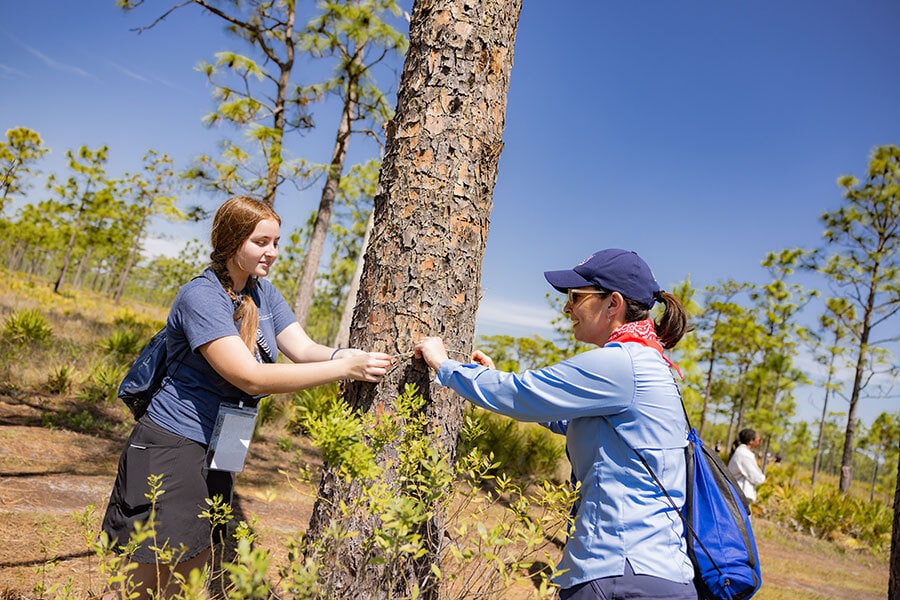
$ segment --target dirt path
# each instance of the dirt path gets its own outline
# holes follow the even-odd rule
[[[103,438],[37,426],[34,419],[40,420],[40,406],[21,405],[0,396],[0,599],[36,598],[35,586],[42,583],[45,588],[72,580],[76,590],[100,590],[96,562],[86,551],[85,536],[91,537],[97,529],[115,473],[116,463],[125,434],[124,428]],[[866,555],[842,553],[831,544],[761,521],[756,526],[765,584],[756,599],[810,599],[882,600],[886,597],[888,566]],[[253,444],[246,471],[238,477],[237,504],[244,514],[258,517],[259,543],[273,551],[273,566],[283,562],[283,541],[293,533],[306,529],[312,504],[312,486],[291,486],[278,470],[289,467],[299,454],[308,462],[317,460],[310,448],[280,449],[275,433],[264,434],[264,439]],[[92,505],[94,510],[80,524],[74,513],[85,515]],[[524,589],[523,598],[531,595]]]

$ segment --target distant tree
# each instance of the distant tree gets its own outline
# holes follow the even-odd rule
[[[341,180],[338,199],[343,200],[343,210],[336,210],[336,219],[331,228],[335,241],[328,272],[348,275],[349,279],[341,283],[340,318],[332,338],[334,347],[345,347],[349,345],[349,332],[364,265],[364,254],[370,238],[373,225],[373,201],[376,193],[381,161],[374,159],[360,165],[354,165]],[[336,290],[335,282],[329,277],[331,289]]]
[[[798,315],[818,293],[790,280],[808,252],[798,249],[787,249],[777,252],[769,252],[761,263],[770,275],[770,281],[764,285],[754,287],[750,292],[754,312],[759,316],[765,334],[762,338],[760,361],[751,372],[751,378],[755,386],[755,396],[753,407],[755,421],[749,426],[763,430],[762,462],[765,469],[770,441],[786,431],[789,417],[795,413],[795,404],[792,391],[798,384],[808,383],[808,377],[793,363],[800,345],[809,339],[809,332],[798,320]]]
[[[564,351],[552,342],[538,335],[530,337],[516,337],[505,335],[480,336],[479,341],[479,348],[490,356],[499,370],[511,372],[520,372],[526,370],[542,368],[560,361],[566,357]]]
[[[837,182],[844,190],[845,202],[840,208],[821,217],[826,229],[823,235],[827,244],[810,266],[826,276],[838,295],[849,300],[857,309],[854,320],[845,322],[856,342],[856,361],[844,442],[839,488],[843,494],[848,492],[852,478],[852,461],[857,420],[856,415],[861,393],[868,380],[871,347],[897,339],[896,331],[886,339],[872,340],[872,331],[896,315],[900,307],[900,213],[900,148],[888,145],[876,148],[871,155],[865,182],[849,175],[841,177]]]
[[[262,61],[231,51],[218,53],[215,65],[203,62],[200,67],[214,87],[213,95],[218,102],[216,110],[204,119],[208,125],[225,121],[245,129],[246,133],[259,147],[264,159],[262,172],[253,172],[249,154],[232,141],[224,142],[220,163],[210,157],[201,157],[187,175],[200,180],[213,188],[231,193],[239,191],[258,192],[269,205],[274,205],[278,187],[284,180],[284,137],[286,132],[310,127],[306,109],[309,99],[299,88],[291,83],[291,76],[295,63],[295,49],[299,41],[295,28],[296,0],[185,0],[173,5],[148,25],[136,29],[141,32],[153,28],[177,10],[193,4],[225,22],[227,30],[261,53]],[[144,4],[144,0],[117,0],[117,5],[128,12]],[[223,81],[223,70],[237,79],[233,82]],[[302,164],[293,166],[295,173],[306,173]],[[241,174],[240,169],[251,168],[251,175]]]
[[[126,263],[121,271],[116,289],[113,296],[114,303],[118,303],[124,291],[128,277],[138,257],[152,217],[158,214],[170,221],[180,221],[186,219],[188,215],[177,207],[175,193],[178,187],[172,159],[166,154],[161,154],[151,149],[145,154],[143,174],[126,175],[124,184],[126,188],[125,193],[131,200],[129,211],[135,220]]]
[[[729,424],[727,443],[729,447],[740,429],[744,428],[748,410],[753,408],[750,401],[755,395],[755,374],[766,343],[765,326],[758,320],[756,311],[733,304],[719,325],[719,334],[721,338],[720,350],[723,354],[724,369],[719,371],[718,382],[712,390],[721,389],[723,398],[728,398],[730,405],[723,408],[728,412]],[[750,421],[759,421],[754,414]]]
[[[65,247],[67,223],[65,216],[67,212],[67,206],[56,200],[45,200],[37,203],[27,203],[18,210],[12,226],[14,247],[9,256],[8,266],[12,270],[22,270],[31,274],[47,277],[51,263],[51,257]]]
[[[167,306],[173,301],[178,290],[182,285],[201,270],[208,262],[208,246],[194,238],[184,246],[176,257],[160,256],[155,256],[146,263],[136,267],[132,276],[128,282],[129,295],[151,302]]]
[[[321,4],[322,12],[311,20],[301,36],[301,47],[314,56],[336,58],[333,78],[311,88],[318,93],[336,94],[341,104],[341,112],[335,135],[331,159],[325,170],[325,180],[303,264],[294,311],[299,323],[305,327],[314,294],[316,281],[335,200],[337,195],[351,138],[355,133],[361,133],[375,139],[381,145],[383,125],[390,116],[391,111],[384,94],[375,83],[372,71],[377,64],[393,54],[403,52],[407,44],[407,39],[384,20],[385,14],[399,15],[401,11],[395,0],[348,0],[344,2],[330,2]]]
[[[383,350],[410,359],[406,353],[421,335],[441,334],[451,350],[466,356],[473,342],[481,268],[500,153],[516,27],[521,7],[520,0],[438,0],[415,2],[410,23],[410,45],[400,83],[396,116],[388,123],[385,155],[375,205],[375,218],[350,336],[352,346]],[[362,482],[345,481],[327,464],[308,532],[310,540],[320,540],[330,528],[356,532],[322,568],[323,581],[331,597],[379,599],[410,596],[414,589],[421,598],[438,598],[435,574],[445,529],[442,514],[437,509],[413,527],[424,539],[424,550],[389,569],[377,564],[361,565],[377,516],[344,519],[336,508],[360,498]],[[349,383],[346,392],[347,401],[358,410],[378,414],[393,412],[398,390],[415,383],[424,394],[431,438],[442,459],[453,462],[463,413],[463,400],[444,389],[431,389],[428,369],[421,363],[399,364],[380,385]],[[396,490],[408,489],[391,465],[397,450],[388,439],[379,455],[386,470],[380,485]]]
[[[681,302],[687,314],[689,330],[676,347],[669,352],[669,357],[678,367],[676,373],[680,372],[682,399],[689,414],[696,415],[697,407],[703,405],[703,395],[700,391],[703,386],[703,377],[701,361],[703,342],[696,332],[697,322],[701,315],[705,313],[705,308],[697,300],[697,289],[692,285],[692,281],[688,278],[683,281],[673,284],[670,290]],[[662,309],[660,305],[656,305],[650,316],[656,320]],[[697,422],[692,420],[691,425],[696,426]]]
[[[706,286],[705,291],[705,309],[699,317],[697,327],[697,334],[700,338],[699,343],[704,348],[700,353],[700,358],[706,365],[705,383],[698,427],[698,432],[702,436],[705,428],[708,411],[713,404],[713,393],[715,382],[716,370],[720,362],[724,361],[728,352],[728,344],[732,342],[726,335],[727,318],[742,311],[741,307],[734,301],[734,297],[749,290],[749,285],[729,280],[714,286]]]
[[[823,404],[812,471],[811,486],[815,487],[821,459],[830,394],[839,388],[834,380],[838,370],[840,357],[846,353],[848,349],[843,342],[849,335],[845,322],[854,320],[854,307],[844,298],[830,298],[825,301],[826,312],[819,317],[820,332],[815,337],[819,342],[815,356],[817,361],[826,367],[826,380],[823,386],[824,392]],[[831,335],[831,343],[822,348],[820,344],[824,343],[822,338]]]
[[[122,195],[119,180],[108,180],[105,187],[99,190],[84,205],[80,217],[80,223],[75,240],[75,250],[72,255],[75,271],[70,279],[73,286],[82,289],[86,288],[105,293],[109,291],[126,260],[130,246],[131,237],[137,222],[137,214],[130,210]]]
[[[890,551],[888,598],[893,599],[900,597],[900,460],[898,460],[896,485],[894,493],[894,500],[893,505],[894,513]]]
[[[870,494],[870,501],[874,500],[875,489],[879,474],[879,468],[881,464],[892,466],[894,461],[898,459],[898,452],[900,452],[900,412],[896,413],[882,412],[872,423],[864,439],[864,445],[873,454],[873,473]]]
[[[789,429],[789,433],[782,447],[782,451],[787,459],[794,464],[808,464],[813,448],[813,435],[809,423],[804,421],[793,423]]]
[[[69,168],[72,173],[66,181],[60,184],[52,175],[47,186],[56,194],[69,216],[67,224],[68,236],[61,267],[53,286],[54,292],[58,293],[69,269],[75,246],[89,212],[114,196],[114,182],[107,179],[105,167],[108,157],[108,147],[104,145],[93,151],[82,145],[76,153],[70,150],[66,152]]]
[[[2,213],[10,196],[22,194],[27,188],[27,179],[38,174],[31,166],[50,150],[43,146],[43,142],[38,133],[25,127],[16,127],[6,131],[7,140],[0,143],[0,213]]]
[[[328,267],[319,276],[307,325],[307,333],[325,343],[343,338],[333,346],[344,347],[349,346],[349,330],[361,275],[366,241],[366,229],[370,227],[373,199],[376,193],[380,161],[373,160],[361,165],[354,165],[341,179],[329,226],[329,233],[331,240]]]

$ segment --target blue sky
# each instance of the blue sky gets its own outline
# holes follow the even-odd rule
[[[879,144],[900,144],[900,46],[896,43],[900,6],[895,0],[809,0],[740,2],[673,2],[669,0],[556,2],[525,0],[518,32],[501,162],[483,271],[484,298],[479,315],[479,332],[551,336],[543,270],[571,267],[600,247],[625,247],[640,252],[665,288],[689,277],[698,288],[729,278],[760,282],[766,277],[759,264],[768,251],[819,244],[822,229],[817,216],[840,205],[839,175],[864,173],[870,151]],[[43,164],[44,172],[63,172],[65,149],[106,144],[111,147],[110,174],[139,170],[141,156],[149,147],[169,153],[181,167],[199,153],[211,153],[225,132],[203,128],[199,119],[212,108],[209,85],[194,65],[235,44],[222,34],[220,22],[191,7],[177,12],[155,29],[138,35],[129,29],[149,23],[169,2],[154,0],[132,14],[116,9],[113,0],[0,0],[0,129],[24,125],[40,132],[53,153]],[[297,143],[295,153],[325,162],[335,121],[325,111],[317,117],[321,131]],[[318,202],[318,188],[278,200],[287,230],[302,223]],[[167,226],[176,237],[207,237],[206,225],[191,232]],[[798,409],[808,404],[815,415],[814,400],[798,396]],[[354,141],[359,156],[371,149]]]

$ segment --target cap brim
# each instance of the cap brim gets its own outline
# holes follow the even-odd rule
[[[569,269],[568,270],[550,271],[545,271],[544,275],[549,284],[557,290],[564,293],[569,289],[592,286],[594,285],[573,270]]]

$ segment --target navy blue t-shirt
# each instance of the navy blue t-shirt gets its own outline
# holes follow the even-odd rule
[[[197,350],[202,345],[225,336],[239,335],[237,325],[233,319],[234,304],[210,268],[201,275],[181,287],[171,307],[167,322],[167,352],[173,359],[162,387],[150,403],[147,413],[155,423],[175,433],[204,444],[209,443],[221,401],[236,403],[247,395],[220,376]],[[270,350],[272,362],[277,360],[276,336],[297,320],[283,297],[269,281],[260,278],[250,295],[259,308],[259,328]]]

